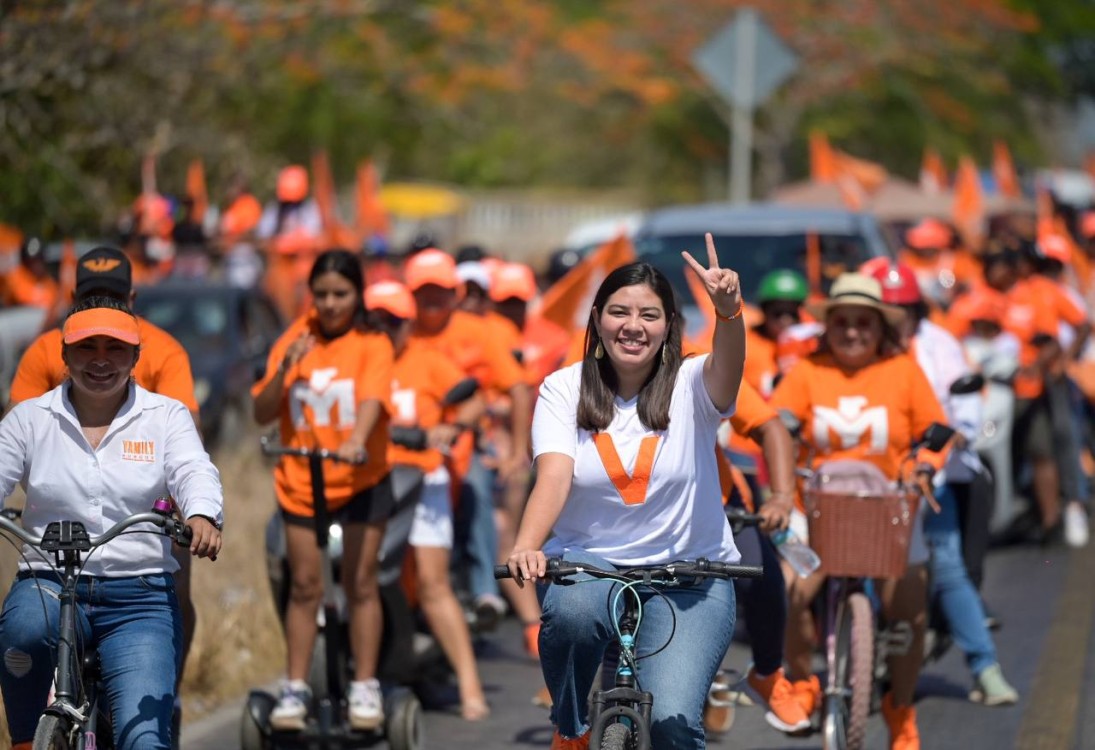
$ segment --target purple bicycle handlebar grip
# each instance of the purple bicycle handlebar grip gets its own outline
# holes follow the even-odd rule
[[[159,498],[154,501],[153,511],[160,513],[169,514],[173,512],[173,504],[168,498]]]

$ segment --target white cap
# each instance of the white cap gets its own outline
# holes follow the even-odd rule
[[[485,266],[480,261],[466,261],[456,265],[456,271],[458,278],[465,283],[471,282],[479,286],[485,290],[489,290],[490,286],[490,276]]]

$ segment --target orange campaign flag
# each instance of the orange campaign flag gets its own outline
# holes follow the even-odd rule
[[[920,172],[919,183],[922,191],[936,195],[949,187],[949,181],[946,168],[940,155],[934,148],[926,147],[924,151]]]
[[[872,193],[882,186],[889,178],[888,172],[881,164],[849,155],[841,151],[834,149],[839,181],[839,177],[850,178],[863,192]]]
[[[192,220],[201,225],[208,207],[208,195],[203,163],[200,158],[191,161],[188,167],[186,179],[186,194],[193,202]]]
[[[366,240],[373,236],[387,237],[390,231],[390,219],[379,197],[379,178],[372,160],[365,160],[357,167],[355,199],[355,227],[362,240]]]
[[[329,242],[334,242],[338,235],[337,202],[333,178],[328,158],[326,152],[321,150],[315,153],[312,160],[313,195],[321,217],[324,233]]]
[[[955,225],[960,231],[967,246],[973,249],[978,248],[984,233],[984,205],[979,174],[973,159],[967,155],[961,157],[955,177],[954,190],[954,200],[952,206],[952,215]]]
[[[601,246],[578,263],[553,285],[543,293],[538,315],[562,327],[568,332],[585,329],[594,296],[598,287],[609,272],[622,265],[635,260],[634,248],[627,236],[621,233],[617,238]]]
[[[1006,143],[1000,139],[993,142],[993,157],[992,170],[999,194],[1011,198],[1021,198],[1021,190],[1018,178],[1010,152]]]
[[[809,134],[810,168],[810,177],[812,181],[824,184],[836,182],[838,172],[836,158],[827,136],[823,132],[814,130]]]
[[[62,250],[58,276],[61,303],[67,305],[72,296],[75,289],[77,260],[74,241],[70,238],[66,238],[62,243]]]

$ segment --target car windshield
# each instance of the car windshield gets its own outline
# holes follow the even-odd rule
[[[140,316],[171,334],[193,358],[198,354],[222,351],[228,345],[228,311],[225,299],[210,296],[192,295],[157,295],[153,289],[137,297],[136,310]]]
[[[741,277],[746,302],[754,302],[762,277],[773,269],[790,268],[805,274],[808,239],[806,233],[781,235],[714,235],[721,264],[736,270]],[[635,241],[636,252],[640,259],[650,263],[665,273],[682,300],[691,300],[691,295],[684,274],[684,262],[680,255],[681,251],[689,251],[697,260],[706,265],[706,247],[703,234],[640,236]],[[854,270],[873,255],[863,237],[854,235],[831,235],[817,235],[821,259],[821,291],[826,294],[833,280],[841,273]]]

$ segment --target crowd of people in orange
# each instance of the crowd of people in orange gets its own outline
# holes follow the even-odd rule
[[[119,262],[128,263],[131,285],[151,285],[168,278],[222,278],[233,285],[262,287],[288,323],[253,391],[256,422],[277,423],[284,445],[328,449],[365,462],[327,467],[330,508],[362,534],[346,536],[354,569],[347,578],[356,673],[350,700],[351,721],[364,728],[383,722],[376,671],[380,624],[377,581],[386,511],[400,502],[386,477],[395,466],[417,471],[419,499],[409,543],[414,550],[417,599],[457,675],[463,717],[477,721],[489,716],[458,592],[482,625],[513,611],[524,627],[527,652],[536,657],[542,610],[532,588],[494,581],[493,568],[511,552],[530,486],[530,425],[538,388],[548,375],[589,351],[585,330],[568,330],[543,312],[541,284],[531,266],[502,259],[474,245],[445,252],[424,236],[396,252],[379,235],[355,238],[360,247],[342,251],[311,194],[307,169],[293,165],[280,171],[272,201],[265,205],[239,179],[212,225],[189,199],[174,205],[158,193],[138,197],[121,226],[122,262],[107,253],[78,259],[68,246],[52,267],[42,240],[20,239],[17,261],[7,263],[0,286],[3,305],[41,307],[47,328],[61,320],[82,275],[111,272]],[[1095,398],[1095,356],[1088,345],[1095,294],[1095,211],[1077,213],[1051,206],[1037,215],[1013,214],[993,219],[983,240],[966,237],[940,219],[927,217],[903,229],[896,258],[877,258],[861,268],[826,269],[825,293],[840,273],[857,274],[858,295],[883,312],[882,351],[936,354],[955,341],[961,365],[1011,389],[1012,438],[1007,464],[988,468],[1032,499],[1028,533],[1044,543],[1087,544]],[[745,374],[733,430],[721,432],[719,458],[724,495],[755,509],[768,499],[768,528],[797,527],[803,508],[784,470],[773,471],[763,426],[775,422],[775,407],[802,413],[808,433],[825,444],[901,381],[911,403],[908,421],[890,421],[886,446],[850,439],[830,456],[870,459],[892,475],[908,442],[932,419],[961,420],[916,395],[934,387],[907,356],[855,381],[856,367],[832,366],[833,330],[870,326],[843,306],[828,305],[799,269],[785,269],[763,279],[748,311]],[[307,667],[319,598],[306,462],[283,457],[273,480],[290,542],[289,660],[283,692],[271,720],[279,729],[302,727],[307,713]],[[788,681],[783,676],[779,643],[772,669],[749,681],[767,702],[783,699],[782,728],[802,728],[817,700],[799,624],[804,607],[789,573]],[[991,489],[970,502],[962,530],[966,571],[975,588],[981,581],[993,497]],[[415,451],[388,441],[388,431],[398,427],[422,428],[428,444]],[[683,343],[686,355],[709,350],[714,317],[704,335]],[[909,703],[916,671],[901,686],[900,704]],[[976,448],[983,422],[964,438]]]

